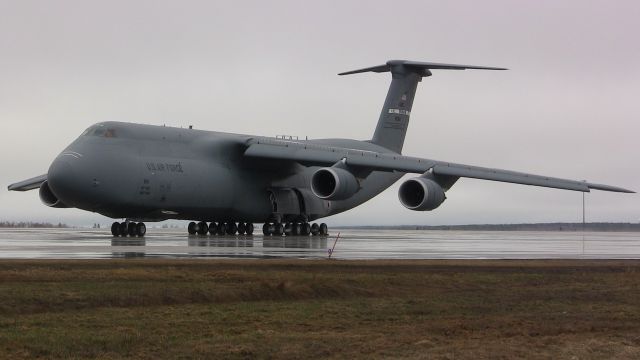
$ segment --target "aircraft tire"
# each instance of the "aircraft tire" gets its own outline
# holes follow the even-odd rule
[[[292,234],[292,224],[290,222],[286,222],[284,226],[284,235],[287,236],[291,236]]]
[[[302,228],[300,223],[292,223],[292,230],[291,232],[293,236],[297,236],[301,234],[301,228]]]
[[[312,235],[315,236],[317,236],[319,233],[320,229],[317,223],[313,223],[310,230]]]
[[[208,232],[208,226],[206,222],[199,222],[197,225],[197,233],[200,235],[206,235]]]
[[[137,228],[137,224],[134,222],[129,222],[127,225],[127,234],[132,237],[136,236]]]
[[[307,222],[301,224],[301,234],[305,236],[306,236],[310,235],[311,231],[311,227],[309,223]]]
[[[253,235],[254,230],[254,226],[253,223],[246,223],[245,226],[245,231],[246,235]]]
[[[321,223],[319,227],[319,233],[321,236],[325,236],[328,235],[328,225],[327,227],[326,223]]]
[[[217,235],[223,236],[226,232],[226,228],[225,223],[221,222],[219,222],[217,228]]]
[[[127,223],[125,222],[119,224],[119,235],[123,237],[126,237],[127,235]]]
[[[246,226],[243,222],[239,222],[237,225],[237,230],[239,235],[244,235],[246,231]]]
[[[282,236],[284,233],[284,225],[281,223],[276,223],[274,224],[274,228],[273,235],[276,236]]]
[[[230,222],[225,224],[226,229],[226,233],[229,235],[235,235],[238,229],[236,224],[234,223],[236,222]]]
[[[269,236],[271,235],[270,228],[270,224],[268,223],[264,223],[263,228],[263,235],[265,236]]]
[[[120,235],[119,226],[120,228],[120,223],[116,222],[114,222],[111,227],[111,232],[114,237],[118,237]]]
[[[211,235],[215,235],[217,231],[217,224],[215,222],[211,222],[209,226],[209,234]]]
[[[190,222],[188,225],[188,231],[189,235],[195,235],[197,231],[197,226],[195,222]]]
[[[146,225],[142,222],[141,222],[136,225],[136,235],[139,237],[144,237],[146,233]]]

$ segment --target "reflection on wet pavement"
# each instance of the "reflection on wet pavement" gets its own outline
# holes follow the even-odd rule
[[[640,258],[640,234],[627,232],[505,232],[374,230],[337,229],[327,237],[299,236],[295,237],[235,236],[189,236],[184,229],[149,229],[146,238],[115,238],[107,231],[96,229],[0,229],[0,258],[129,258],[152,257],[177,258],[185,257],[200,258],[213,257],[218,258],[328,258],[328,248],[332,247],[337,233],[342,233],[331,258],[339,259],[457,259],[510,258],[515,259],[538,258],[609,258],[613,259]]]

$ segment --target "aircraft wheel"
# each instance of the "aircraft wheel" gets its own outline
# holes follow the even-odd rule
[[[114,237],[118,237],[120,235],[119,226],[120,228],[120,223],[116,222],[114,222],[111,227],[111,232]]]
[[[254,227],[253,223],[246,223],[245,226],[245,231],[246,235],[252,235],[254,231]]]
[[[137,224],[134,222],[129,222],[127,225],[127,231],[128,235],[132,237],[136,236],[137,230]]]
[[[264,223],[263,228],[263,234],[264,236],[268,236],[271,235],[270,228],[270,224],[268,223]]]
[[[121,223],[120,222],[119,229],[119,235],[123,237],[126,237],[128,233],[127,223],[125,222]]]
[[[246,231],[246,227],[244,223],[240,222],[237,225],[238,234],[240,235],[244,235]]]
[[[301,235],[307,236],[309,235],[311,231],[311,227],[309,223],[307,222],[301,224]]]
[[[292,234],[292,224],[290,222],[286,222],[284,226],[284,235],[287,236],[291,236]]]
[[[319,233],[321,236],[325,236],[328,235],[328,227],[325,223],[321,223],[319,227]]]
[[[297,236],[301,234],[302,228],[301,224],[299,223],[293,223],[292,226],[292,235]]]
[[[281,223],[275,223],[274,226],[274,230],[273,232],[274,236],[282,236],[284,233],[284,225]]]
[[[141,222],[136,225],[136,234],[138,237],[142,237],[145,236],[146,232],[146,225],[143,223]]]
[[[226,228],[225,223],[221,222],[219,222],[217,228],[217,235],[224,235],[226,232]]]
[[[310,230],[312,235],[315,236],[317,236],[319,233],[320,229],[317,223],[313,223]]]
[[[195,222],[190,222],[188,225],[188,233],[191,235],[195,235],[197,231],[197,226]]]
[[[208,226],[206,222],[199,222],[197,225],[197,233],[200,235],[206,235],[208,232]]]
[[[216,234],[217,230],[217,224],[215,222],[211,222],[209,226],[209,234],[214,235]]]
[[[229,235],[235,235],[238,229],[237,226],[234,222],[230,222],[225,224],[226,229],[226,233]]]

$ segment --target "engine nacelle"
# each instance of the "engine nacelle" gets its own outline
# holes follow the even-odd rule
[[[51,190],[46,180],[40,187],[39,192],[39,196],[41,201],[47,206],[55,208],[68,208],[68,206],[61,202],[55,194]]]
[[[428,178],[422,177],[416,177],[406,181],[400,186],[398,194],[400,202],[408,209],[418,211],[427,211],[434,210],[442,204],[446,198],[443,188],[436,182]]]
[[[320,168],[312,175],[311,182],[311,188],[314,194],[319,198],[327,200],[343,200],[352,196],[359,191],[360,186],[355,176],[347,170],[337,167]]]

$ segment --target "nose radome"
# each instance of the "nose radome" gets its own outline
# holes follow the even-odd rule
[[[63,202],[70,205],[74,203],[74,199],[81,189],[78,188],[79,184],[79,180],[74,170],[74,166],[68,160],[63,157],[58,157],[51,165],[48,170],[47,181],[52,192]]]

